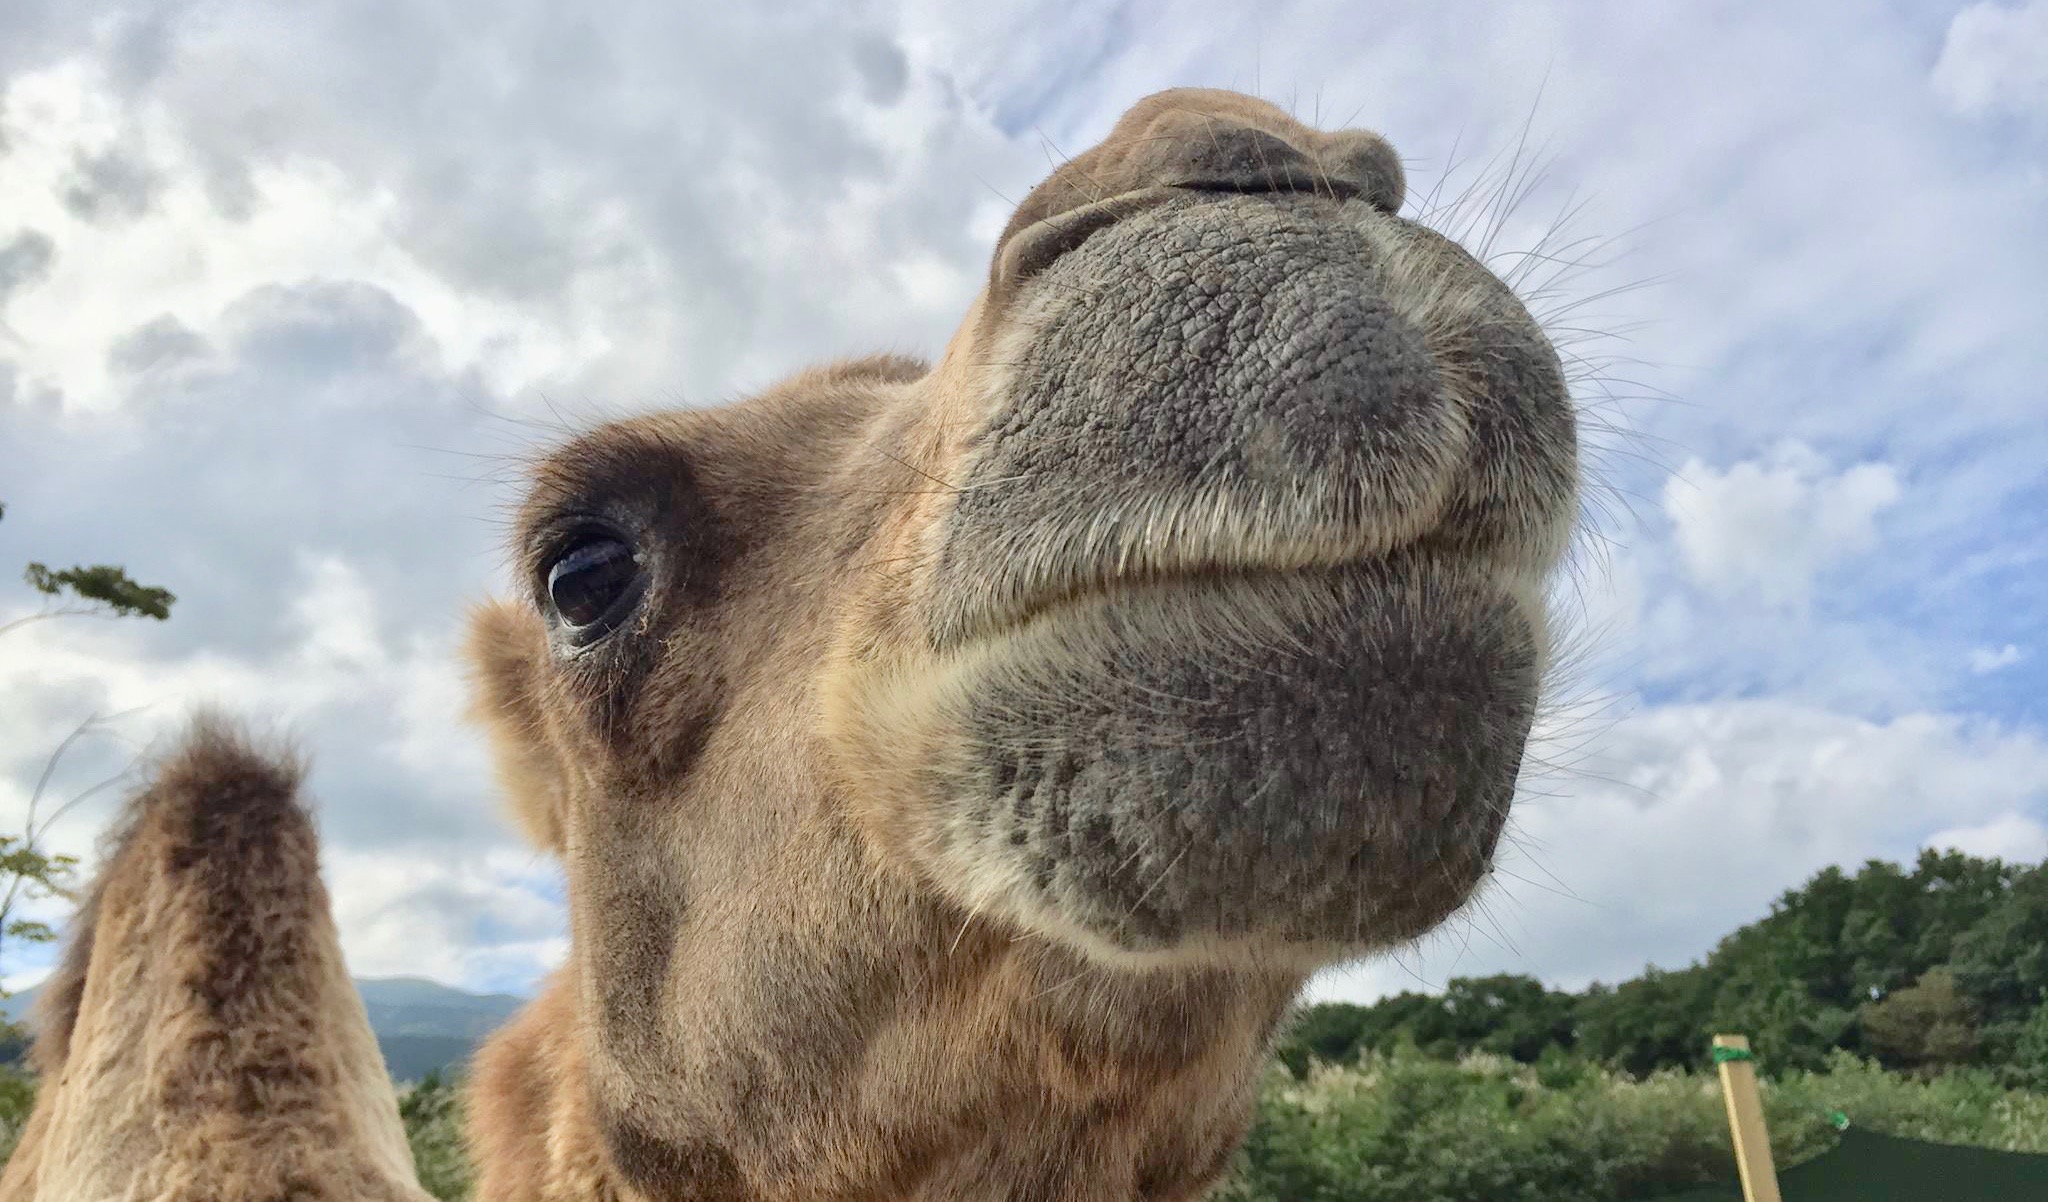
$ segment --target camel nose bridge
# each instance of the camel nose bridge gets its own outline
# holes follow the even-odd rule
[[[1240,195],[1190,189],[1127,215],[1057,258],[1012,314],[998,362],[1000,387],[968,454],[960,493],[942,532],[941,574],[975,572],[974,563],[1012,565],[999,582],[964,586],[977,597],[989,586],[1020,597],[1093,579],[1217,568],[1278,568],[1351,562],[1411,544],[1442,524],[1472,453],[1471,427],[1426,329],[1391,289],[1393,218],[1333,210],[1328,199],[1305,195]],[[950,634],[963,619],[952,614],[934,626]],[[1224,156],[1203,161],[1229,165],[1253,160]]]
[[[1135,403],[1116,452],[1139,479],[1173,480],[1280,540],[1317,538],[1365,518],[1385,528],[1390,543],[1416,536],[1435,522],[1468,455],[1466,417],[1450,399],[1426,333],[1402,315],[1378,287],[1376,248],[1353,231],[1281,226],[1227,248],[1205,266],[1241,279],[1258,277],[1274,246],[1303,241],[1255,295],[1225,292],[1208,305],[1198,298],[1181,318],[1182,330],[1162,344],[1178,361],[1182,384]]]
[[[1401,163],[1386,140],[1366,130],[1313,131],[1266,102],[1226,93],[1175,92],[1149,98],[1130,111],[1103,143],[1065,165],[1028,197],[999,242],[987,293],[935,378],[959,385],[957,489],[930,535],[936,566],[927,621],[935,647],[1002,626],[1057,598],[1115,583],[1215,572],[1294,572],[1413,557],[1455,559],[1462,570],[1532,594],[1566,549],[1576,516],[1579,478],[1576,414],[1556,350],[1508,286],[1452,241],[1401,215]],[[1287,186],[1285,172],[1351,187]]]

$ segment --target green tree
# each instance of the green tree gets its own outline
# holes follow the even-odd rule
[[[0,893],[0,954],[4,954],[4,940],[32,943],[50,942],[56,938],[55,930],[42,921],[16,916],[16,906],[23,901],[70,897],[77,859],[73,856],[41,852],[32,843],[35,829],[31,828],[28,836],[0,835],[0,879],[6,882],[4,893]]]
[[[1595,984],[1579,999],[1577,1010],[1577,1046],[1585,1055],[1638,1077],[1660,1068],[1698,1064],[1708,1039],[1708,1006],[1713,981],[1699,966],[1669,972],[1652,966],[1641,976],[1612,987]]]
[[[1441,996],[1406,992],[1366,1005],[1325,1003],[1305,1008],[1276,1049],[1280,1060],[1297,1079],[1306,1077],[1311,1061],[1347,1065],[1367,1051],[1388,1053],[1405,1046],[1438,1058],[1453,1058],[1476,1050],[1535,1064],[1548,1048],[1571,1049],[1575,1040],[1575,995],[1548,990],[1535,978],[1521,975],[1505,974],[1482,978],[1452,978]]]
[[[1707,1027],[1747,1033],[1761,1056],[1774,1067],[1817,1068],[1826,1052],[1853,1023],[1855,1009],[1869,994],[1859,994],[1852,957],[1844,946],[1843,930],[1859,910],[1859,879],[1830,866],[1801,888],[1783,894],[1764,918],[1725,937],[1703,965],[1714,989],[1707,1016]],[[1874,878],[1879,893],[1891,882]]]
[[[1933,1068],[1966,1063],[2019,1064],[2021,1032],[2048,998],[2048,872],[1950,852],[1924,851],[1911,866],[1872,860],[1853,872],[1830,867],[1779,897],[1768,915],[1727,935],[1702,963],[1674,972],[1650,969],[1636,979],[1574,995],[1547,990],[1534,978],[1516,975],[1453,979],[1442,994],[1403,993],[1368,1005],[1330,1004],[1307,1008],[1279,1045],[1279,1057],[1298,1081],[1306,1078],[1312,1061],[1349,1065],[1365,1052],[1390,1053],[1405,1046],[1439,1059],[1486,1051],[1535,1065],[1556,1051],[1576,1053],[1639,1077],[1664,1068],[1697,1068],[1709,1037],[1718,1030],[1747,1033],[1772,1074],[1820,1068],[1835,1051],[1880,1056],[1893,1065]],[[1940,1019],[1932,1032],[1907,1032],[1899,1024]],[[1947,966],[1953,977],[1929,975]]]
[[[2048,1002],[2036,1007],[2024,1023],[2019,1024],[2011,1041],[2011,1051],[2004,1076],[2016,1084],[2037,1091],[2048,1091]]]
[[[1914,983],[1862,1008],[1861,1023],[1865,1045],[1893,1065],[1929,1072],[1965,1065],[1975,1057],[1977,1034],[1971,1004],[1957,989],[1953,972],[1944,966],[1930,970]]]
[[[1953,851],[1923,850],[1914,871],[1918,909],[1913,918],[1912,962],[1919,971],[1949,962],[1958,941],[2003,904],[2027,868]]]
[[[1925,851],[1911,868],[1873,860],[1853,874],[1831,867],[1779,897],[1767,916],[1725,937],[1702,965],[1714,984],[1706,1019],[1708,1027],[1747,1033],[1766,1062],[1778,1070],[1819,1067],[1830,1049],[1863,1050],[1860,1017],[1865,1007],[1908,985],[1947,961],[1959,940],[2004,902],[2018,870],[2000,863],[1951,852]]]
[[[1346,1064],[1356,1059],[1373,1013],[1372,1007],[1348,1003],[1320,1003],[1305,1008],[1297,1015],[1278,1045],[1277,1057],[1296,1079],[1306,1078],[1312,1060],[1330,1064]]]
[[[451,1202],[469,1199],[473,1186],[473,1171],[467,1159],[462,1133],[461,1091],[458,1083],[431,1070],[420,1082],[400,1093],[399,1107],[421,1186],[436,1198]]]
[[[1576,998],[1571,994],[1547,990],[1537,978],[1514,974],[1503,974],[1482,978],[1454,978],[1448,983],[1444,996],[1445,1011],[1455,1020],[1452,1031],[1459,1053],[1476,1050],[1506,1056],[1522,1063],[1535,1063],[1551,1045],[1568,1049],[1574,1045]]]
[[[1976,1008],[1985,1057],[1993,1064],[2007,1063],[2019,1055],[2018,1042],[2040,1008],[2048,1003],[2048,866],[2037,866],[2021,871],[1995,907],[1956,941],[1952,963],[1957,986]]]

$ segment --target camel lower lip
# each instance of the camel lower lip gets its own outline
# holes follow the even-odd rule
[[[946,692],[961,700],[967,751],[947,791],[978,799],[956,838],[975,864],[1008,863],[1008,870],[976,876],[994,895],[963,899],[1112,956],[1173,954],[1226,943],[1293,948],[1326,962],[1421,934],[1458,907],[1485,872],[1511,797],[1536,691],[1536,633],[1518,603],[1453,564],[1410,562],[1253,571],[1146,582],[1059,598],[957,659]]]

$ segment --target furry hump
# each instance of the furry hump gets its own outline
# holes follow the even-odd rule
[[[100,1199],[207,1202],[422,1202],[391,1083],[345,966],[319,870],[317,834],[299,793],[305,769],[292,755],[261,750],[218,717],[203,716],[157,767],[105,839],[101,867],[75,919],[62,960],[37,1001],[33,1062],[42,1082],[35,1109],[0,1182],[0,1202],[89,1202]]]

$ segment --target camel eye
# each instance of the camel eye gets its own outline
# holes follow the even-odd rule
[[[639,558],[625,542],[609,536],[592,536],[572,545],[552,562],[547,571],[547,592],[549,601],[562,623],[574,634],[588,638],[608,632],[628,611],[641,577]]]

